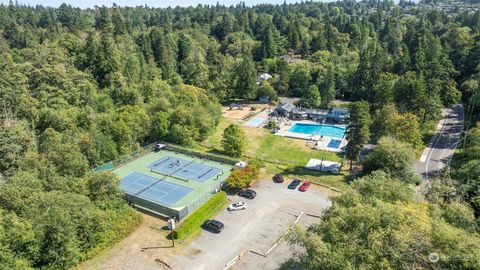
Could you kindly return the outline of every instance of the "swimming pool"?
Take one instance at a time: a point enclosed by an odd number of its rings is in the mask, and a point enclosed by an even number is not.
[[[331,139],[327,146],[329,148],[339,148],[342,142],[342,140],[332,139]]]
[[[343,139],[344,136],[347,128],[343,127],[330,125],[312,124],[296,123],[289,129],[289,132],[299,133],[303,134],[316,135],[321,136],[338,138]]]

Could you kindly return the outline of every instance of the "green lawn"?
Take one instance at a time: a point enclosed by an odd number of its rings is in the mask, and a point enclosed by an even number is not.
[[[245,154],[245,158],[257,158],[263,161],[265,170],[261,173],[261,177],[266,179],[277,173],[283,173],[288,179],[297,178],[315,182],[345,190],[349,186],[344,179],[348,173],[344,171],[339,175],[335,175],[309,170],[304,168],[310,158],[324,159],[329,161],[342,162],[343,158],[336,153],[311,149],[305,145],[306,140],[295,139],[278,136],[271,134],[269,129],[246,127],[241,126],[246,133],[247,141],[247,149]],[[201,144],[200,149],[203,151],[214,151],[221,152],[221,141],[223,130],[233,121],[222,118],[215,132]]]
[[[331,161],[341,162],[341,158],[336,153],[311,149],[305,146],[306,141],[277,136],[267,132],[264,135],[258,138],[258,142],[259,146],[256,150],[253,156],[260,159],[296,166],[305,166],[310,158],[325,159]]]
[[[203,145],[207,147],[219,150],[221,150],[221,142],[224,129],[234,122],[231,120],[222,117],[217,127],[215,132],[205,140],[202,144]]]

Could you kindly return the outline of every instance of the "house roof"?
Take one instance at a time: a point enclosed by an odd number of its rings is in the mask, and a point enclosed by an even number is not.
[[[294,108],[292,111],[292,113],[297,114],[301,114],[318,115],[325,115],[325,117],[328,113],[328,111],[326,110],[317,109],[305,108]]]
[[[289,103],[282,103],[284,104],[280,104],[277,108],[277,110],[281,111],[290,112],[295,109],[295,106],[293,104]]]

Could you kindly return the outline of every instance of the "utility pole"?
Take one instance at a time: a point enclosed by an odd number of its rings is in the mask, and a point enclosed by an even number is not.
[[[175,224],[175,220],[174,218],[170,218],[168,221],[168,227],[171,231],[172,247],[176,247],[175,246],[174,238],[175,238],[174,234]]]

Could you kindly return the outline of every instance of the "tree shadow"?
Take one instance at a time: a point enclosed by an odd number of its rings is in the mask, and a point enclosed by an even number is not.
[[[288,167],[281,172],[283,174],[303,175],[310,176],[318,177],[319,176],[334,176],[339,174],[333,174],[328,172],[324,172],[315,170],[308,169],[302,166],[294,166],[292,167]]]
[[[296,260],[294,258],[290,258],[290,259],[281,264],[279,268],[277,269],[282,270],[301,270],[302,268],[301,264]]]

